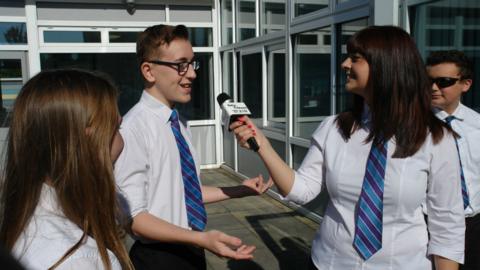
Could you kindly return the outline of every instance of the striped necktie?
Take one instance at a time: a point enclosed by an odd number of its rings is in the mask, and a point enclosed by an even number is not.
[[[374,139],[369,155],[361,192],[358,203],[355,231],[353,246],[359,254],[365,261],[382,248],[383,212],[383,203],[384,183],[387,153],[387,142],[385,141],[378,145]]]
[[[467,191],[465,179],[462,165],[458,143],[456,138],[455,137],[455,142],[458,154],[458,156],[460,163],[460,168],[461,184],[463,201],[464,209],[469,205],[469,197]],[[444,119],[446,120],[444,120],[447,125],[451,127],[451,122],[456,119],[456,117],[452,115],[449,116]]]
[[[177,111],[173,110],[170,117],[172,131],[175,137],[180,156],[182,176],[183,180],[188,221],[190,227],[196,231],[202,231],[205,229],[206,221],[206,213],[202,197],[199,181],[197,176],[195,164],[187,143],[181,133]]]

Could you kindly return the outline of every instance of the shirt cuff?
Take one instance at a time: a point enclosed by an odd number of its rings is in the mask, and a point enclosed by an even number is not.
[[[440,256],[445,258],[459,263],[462,264],[464,263],[464,251],[462,246],[461,250],[443,247],[435,246],[429,246],[428,251],[428,255],[433,255]]]
[[[300,177],[296,171],[294,171],[294,180],[293,185],[291,190],[287,196],[281,198],[286,201],[292,201],[294,202],[302,205],[306,203],[304,198],[305,196],[304,186],[299,179],[300,179]]]

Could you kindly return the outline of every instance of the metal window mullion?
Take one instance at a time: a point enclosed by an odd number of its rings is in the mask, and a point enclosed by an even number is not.
[[[340,65],[340,63],[337,63],[337,56],[338,52],[337,48],[337,34],[341,35],[341,33],[337,31],[338,24],[332,24],[331,27],[331,34],[330,32],[331,40],[330,44],[331,52],[330,64],[331,76],[331,96],[330,100],[331,104],[331,112],[330,110],[331,115],[335,114],[336,112],[336,103],[337,105],[336,99],[337,95],[336,94],[337,90],[336,87],[337,65]],[[342,38],[338,38],[339,41]],[[341,51],[341,46],[340,49]]]
[[[237,57],[237,51],[233,49],[232,54],[233,52],[232,59],[232,66],[233,66],[232,70],[233,74],[232,73],[233,83],[234,81],[233,86],[232,92],[233,98],[237,102],[239,97],[238,93],[239,89],[238,88],[238,70],[237,70],[239,66],[237,63],[239,63],[239,59]],[[238,146],[236,137],[234,137],[234,147],[233,151],[234,161],[234,170],[238,172]]]
[[[286,22],[285,33],[285,63],[286,85],[285,89],[286,93],[286,101],[285,107],[286,105],[285,138],[285,160],[287,164],[291,167],[293,166],[293,151],[291,141],[293,134],[293,50],[291,32],[291,24],[294,5],[293,1],[287,1],[286,6],[286,17],[285,24]]]
[[[26,25],[28,45],[28,73],[30,77],[37,73],[41,71],[40,55],[39,50],[39,37],[37,29],[37,12],[36,7],[35,0],[27,0],[25,4]]]
[[[262,90],[261,88],[262,94],[262,128],[267,126],[268,124],[267,118],[268,116],[268,107],[267,109],[268,103],[268,80],[267,55],[267,51],[265,46],[263,46],[262,49],[261,53],[262,61]]]
[[[220,90],[222,85],[222,77],[220,65],[221,65],[218,48],[220,41],[220,34],[219,36],[220,31],[218,31],[220,24],[219,25],[220,0],[215,0],[212,9],[212,21],[218,23],[214,23],[212,29],[213,33],[212,34],[214,52],[213,53],[213,75],[214,79],[213,94],[213,98],[211,98],[212,105],[214,112],[213,111],[215,122],[215,138],[216,164],[220,166],[224,159],[223,154],[223,136],[221,122],[221,114],[220,107],[217,103],[215,97],[220,94]]]
[[[260,8],[261,4],[261,0],[255,0],[256,14],[255,19],[256,17],[256,24],[255,22],[256,28],[256,37],[259,37],[261,35],[260,30],[260,12],[261,14]]]

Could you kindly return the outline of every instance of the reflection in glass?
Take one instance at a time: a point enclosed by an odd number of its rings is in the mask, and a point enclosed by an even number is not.
[[[295,0],[295,7],[294,5],[295,12],[295,16],[299,16],[323,9],[328,7],[329,1],[330,0]]]
[[[441,1],[432,1],[422,4],[408,6],[409,19],[411,33],[415,40],[420,52],[424,59],[433,51],[453,49],[463,51],[473,62],[473,67],[480,66],[480,30],[480,1],[474,0],[466,0],[462,1],[450,0],[445,0]],[[480,84],[474,83],[469,91],[464,94],[462,98],[462,103],[480,112]],[[474,69],[474,78],[480,78],[480,69]]]
[[[213,53],[195,53],[195,57],[200,63],[200,69],[196,70],[197,78],[193,81],[192,94],[192,98],[190,102],[186,104],[177,104],[177,107],[182,115],[189,120],[200,120],[213,119],[213,99],[214,101],[213,86],[214,79],[213,70]]]
[[[346,44],[349,38],[356,32],[364,28],[368,25],[368,18],[362,19],[341,24],[337,29],[337,36],[341,37],[339,41],[337,41],[337,71],[336,96],[335,95],[336,102],[336,109],[335,113],[339,113],[348,109],[353,101],[353,95],[345,90],[346,77],[345,72],[341,67],[341,63],[345,60],[346,56]]]
[[[237,4],[237,12],[238,32],[237,30],[238,41],[239,41],[255,37],[256,35],[256,11],[255,0],[239,0]]]
[[[264,35],[268,33],[277,31],[285,29],[285,0],[262,0],[262,6],[261,21],[262,23],[261,28]]]
[[[268,118],[269,124],[272,122],[281,123],[285,123],[286,101],[285,67],[285,54],[283,50],[281,51],[273,51],[268,53],[267,56],[268,70],[267,68],[268,76],[267,88],[268,104]]]
[[[27,36],[26,25],[25,23],[15,22],[0,22],[0,45],[15,44],[27,44]]]
[[[40,56],[42,70],[48,69],[69,68],[79,68],[94,71],[98,71],[107,74],[112,79],[119,90],[119,108],[122,115],[126,113],[138,100],[141,94],[143,87],[143,81],[139,72],[136,58],[134,53],[46,53],[42,53]]]
[[[46,69],[69,68],[78,68],[105,73],[110,76],[119,90],[119,108],[122,115],[126,113],[140,98],[144,85],[140,72],[139,72],[135,54],[130,53],[43,53],[40,56],[42,70]],[[177,106],[182,116],[189,120],[208,119],[212,119],[213,80],[212,53],[196,53],[195,56],[200,62],[201,67],[197,72],[197,77],[193,84],[192,95],[192,100],[186,105],[179,105]]]
[[[112,43],[135,43],[140,32],[130,32],[114,31],[110,31],[109,34],[109,42]]]
[[[294,118],[294,136],[309,138],[323,117],[331,114],[331,100],[330,81],[331,77],[330,68],[331,46],[325,44],[324,38],[331,35],[330,26],[316,30],[302,33],[295,36],[294,59]],[[306,38],[302,37],[306,34]],[[313,40],[316,40],[315,44]]]
[[[234,0],[221,0],[221,16],[220,14],[221,22],[221,27],[222,45],[225,45],[232,44],[233,40],[233,24],[232,5],[232,1]]]
[[[8,127],[10,123],[10,118],[13,107],[14,102],[23,84],[22,72],[21,59],[0,59],[0,127]]]
[[[193,47],[209,47],[213,46],[212,28],[188,27],[188,31],[189,35],[189,39]]]
[[[233,51],[222,52],[222,87],[221,92],[225,92],[233,98],[234,97],[233,90],[234,84],[233,71]],[[234,136],[232,132],[228,132],[228,129],[224,127],[222,130],[223,132],[223,152],[224,160],[225,164],[233,168],[235,167],[235,141]]]
[[[230,52],[224,52],[222,56],[222,76],[223,74],[222,81],[222,92],[224,92],[228,94],[232,97],[233,97],[234,86],[233,77],[233,52],[229,51]]]
[[[101,33],[98,31],[44,31],[43,34],[45,43],[101,43]]]
[[[242,55],[241,83],[240,100],[244,102],[248,107],[251,113],[251,118],[262,118],[262,61],[260,53],[254,53],[256,54]]]

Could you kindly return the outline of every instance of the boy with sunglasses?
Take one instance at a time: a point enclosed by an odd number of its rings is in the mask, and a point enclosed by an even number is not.
[[[195,59],[193,50],[188,38],[187,28],[182,25],[174,26],[156,25],[148,28],[139,35],[137,42],[137,56],[145,85],[140,101],[124,116],[120,131],[125,143],[124,149],[116,163],[115,170],[116,180],[131,220],[131,230],[136,240],[130,251],[130,257],[136,269],[206,269],[204,248],[220,256],[236,259],[250,259],[255,247],[244,245],[240,239],[218,231],[204,231],[207,219],[204,203],[214,202],[236,197],[263,194],[272,183],[264,183],[261,176],[246,180],[238,187],[220,188],[201,185],[199,177],[199,164],[192,146],[189,129],[180,120],[174,104],[190,102],[193,84],[199,64]]]
[[[460,269],[480,269],[480,155],[480,114],[462,104],[461,101],[461,96],[471,88],[473,76],[471,61],[461,52],[453,50],[451,51],[441,51],[433,52],[427,59],[426,63],[427,71],[432,83],[432,105],[437,117],[451,126],[454,131],[458,133],[457,144],[457,148],[461,165],[461,172],[462,192],[466,218],[465,251],[465,263]]]

